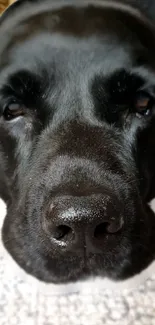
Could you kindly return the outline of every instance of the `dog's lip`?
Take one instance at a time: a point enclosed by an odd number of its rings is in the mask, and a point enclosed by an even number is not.
[[[80,269],[78,268],[74,270],[74,274],[70,275],[66,275],[58,276],[51,274],[50,274],[49,278],[49,282],[51,282],[57,284],[65,284],[73,282],[82,281],[87,279],[91,277],[92,276],[97,276],[97,274],[95,275],[93,275],[89,269],[85,266],[84,266]],[[51,280],[50,278],[51,276]]]

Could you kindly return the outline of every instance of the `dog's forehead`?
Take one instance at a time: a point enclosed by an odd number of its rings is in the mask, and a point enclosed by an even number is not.
[[[47,69],[53,71],[55,65],[57,72],[71,71],[71,73],[97,73],[101,70],[104,75],[115,70],[128,67],[130,69],[137,60],[137,55],[136,50],[140,51],[144,47],[141,43],[141,36],[148,40],[147,33],[147,28],[133,15],[124,10],[123,13],[118,9],[108,7],[107,2],[103,1],[106,5],[106,7],[91,5],[78,5],[78,1],[72,2],[66,6],[62,3],[58,9],[49,6],[49,10],[41,10],[37,13],[31,14],[29,9],[28,15],[21,11],[22,20],[17,14],[13,21],[11,16],[11,24],[8,18],[2,24],[0,31],[0,40],[1,38],[0,51],[1,61],[0,66],[4,66],[13,63],[15,69],[31,69],[36,70],[42,66]]]
[[[77,7],[72,6],[64,7],[63,6],[57,10],[41,11],[39,14],[29,15],[22,20],[15,22],[14,28],[9,29],[9,20],[0,45],[0,54],[1,58],[0,67],[2,67],[1,74],[1,81],[3,76],[3,69],[12,74],[23,69],[32,71],[37,74],[44,69],[48,71],[48,75],[55,75],[60,77],[59,80],[65,81],[67,77],[74,82],[76,78],[86,79],[86,82],[98,74],[109,75],[116,70],[129,68],[129,70],[136,65],[139,58],[143,59],[143,51],[145,46],[138,37],[139,31],[133,29],[132,22],[135,28],[139,29],[139,22],[134,18],[127,15],[127,21],[124,21],[124,14],[106,8],[95,8],[95,6]],[[3,30],[3,25],[0,31],[0,37]],[[4,73],[7,76],[6,71]]]
[[[107,36],[102,36],[85,38],[76,37],[68,35],[64,35],[57,33],[49,33],[41,32],[39,35],[27,38],[23,43],[20,43],[13,46],[10,52],[10,62],[18,69],[31,69],[35,70],[41,67],[48,70],[49,73],[60,74],[65,72],[69,73],[69,70],[73,75],[74,71],[79,74],[89,73],[96,74],[101,73],[106,75],[115,70],[125,68],[126,66],[130,69],[133,64],[133,58],[132,48],[127,44],[121,45],[115,39],[111,40],[111,38]]]
[[[77,6],[78,2],[77,1],[73,2],[71,0],[70,5],[66,6],[63,5],[57,9],[49,7],[48,11],[43,10],[32,15],[29,11],[27,16],[23,16],[23,19],[16,13],[13,21],[12,16],[10,22],[8,18],[1,25],[0,33],[1,45],[0,50],[4,52],[4,49],[7,48],[7,50],[14,45],[35,37],[44,33],[48,34],[58,33],[64,36],[72,37],[78,41],[84,39],[84,40],[88,39],[92,36],[99,38],[99,36],[104,36],[104,42],[111,42],[112,46],[116,39],[122,44],[125,42],[133,46],[144,38],[144,43],[148,42],[148,36],[152,36],[151,32],[147,28],[143,22],[139,20],[139,17],[132,16],[128,11],[115,10],[109,6],[103,7],[102,6],[98,7],[94,5],[89,5],[89,3],[84,6]],[[23,14],[21,10],[21,16]]]

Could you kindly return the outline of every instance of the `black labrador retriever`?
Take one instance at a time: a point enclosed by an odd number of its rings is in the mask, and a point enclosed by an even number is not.
[[[155,19],[155,0],[124,1],[106,0],[22,0],[10,7],[2,17],[0,23],[0,153],[0,189],[1,197],[7,202],[7,215],[4,222],[2,233],[3,241],[6,248],[20,266],[30,274],[45,282],[65,283],[93,276],[109,277],[114,280],[124,279],[137,274],[151,263],[155,257],[155,216],[148,204],[155,195]]]

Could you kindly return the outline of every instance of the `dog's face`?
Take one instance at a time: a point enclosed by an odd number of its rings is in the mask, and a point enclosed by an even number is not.
[[[7,19],[2,24],[0,34],[2,41],[0,47],[0,115],[1,149],[5,156],[5,169],[10,187],[11,197],[8,201],[8,211],[3,228],[3,239],[5,246],[19,265],[29,273],[44,281],[58,283],[73,281],[91,276],[107,276],[113,279],[123,279],[139,272],[153,260],[155,253],[154,241],[155,229],[155,218],[147,204],[154,194],[155,132],[155,45],[153,32],[141,16],[119,6],[113,7],[106,5],[96,7],[85,5],[62,5],[57,1],[58,5],[49,1],[47,9],[41,5],[31,10],[26,8],[13,18]]]

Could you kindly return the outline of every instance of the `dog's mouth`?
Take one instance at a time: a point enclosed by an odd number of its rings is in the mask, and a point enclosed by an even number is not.
[[[28,223],[23,223],[22,226],[17,223],[11,225],[9,221],[10,217],[9,214],[4,222],[3,231],[3,241],[6,248],[16,261],[28,274],[32,275],[42,281],[49,283],[61,284],[83,280],[92,277],[106,277],[116,281],[126,279],[134,275],[139,273],[147,267],[152,261],[154,257],[153,229],[152,228],[154,216],[152,212],[148,206],[147,210],[147,214],[143,223],[135,222],[131,228],[131,226],[121,230],[117,235],[117,241],[114,234],[110,237],[110,241],[106,238],[104,238],[104,243],[101,239],[102,249],[99,251],[92,251],[89,246],[89,250],[81,240],[81,246],[78,246],[77,252],[73,250],[63,251],[59,250],[49,245],[49,238],[40,236],[34,228],[28,229]],[[150,224],[146,221],[150,219]],[[101,231],[100,235],[103,235]],[[142,219],[142,214],[140,214]]]

